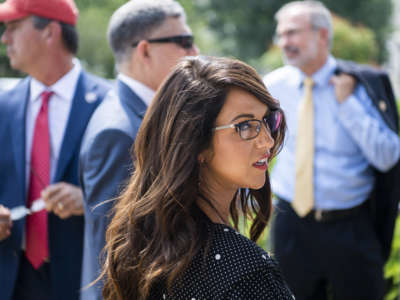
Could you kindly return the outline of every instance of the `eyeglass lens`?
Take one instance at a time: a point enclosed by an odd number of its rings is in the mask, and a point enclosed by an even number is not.
[[[282,117],[282,113],[279,111],[275,111],[270,113],[265,117],[264,116],[264,121],[271,133],[275,133],[279,128],[281,121]]]
[[[252,139],[258,136],[261,129],[261,121],[257,120],[248,120],[237,124],[237,128],[239,132],[241,138],[245,140]],[[277,132],[279,128],[282,116],[280,111],[276,111],[270,113],[263,118],[263,122],[268,130],[272,135]]]

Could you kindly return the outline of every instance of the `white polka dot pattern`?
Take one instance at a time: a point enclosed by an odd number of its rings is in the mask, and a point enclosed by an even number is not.
[[[212,223],[208,220],[207,225],[211,243],[206,256],[203,249],[195,256],[192,263],[181,278],[172,286],[172,290],[168,292],[164,285],[158,285],[153,288],[149,299],[189,299],[193,300],[214,299],[257,299],[288,300],[295,299],[283,280],[276,262],[262,249],[254,243],[236,231],[224,225]]]

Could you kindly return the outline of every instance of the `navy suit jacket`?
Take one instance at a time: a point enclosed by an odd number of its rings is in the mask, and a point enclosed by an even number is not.
[[[398,214],[398,205],[400,198],[400,160],[394,167],[387,172],[381,172],[375,169],[376,180],[373,192],[368,202],[372,219],[378,239],[381,245],[382,255],[385,261],[389,258],[390,254],[396,218]],[[365,88],[374,105],[380,113],[387,126],[397,133],[399,132],[399,118],[395,99],[389,78],[385,72],[372,67],[357,64],[353,62],[338,60],[338,71],[344,72],[354,76]]]
[[[116,81],[116,93],[110,93],[96,110],[89,123],[82,145],[80,159],[80,178],[85,200],[85,229],[84,252],[82,279],[82,286],[85,287],[99,276],[103,260],[102,250],[105,245],[105,235],[106,229],[112,216],[113,201],[104,202],[119,195],[133,169],[132,160],[132,147],[139,128],[147,107],[143,101],[126,85],[120,81]],[[82,290],[81,299],[87,300],[102,299],[102,285],[100,280],[94,285]]]
[[[25,131],[26,109],[30,93],[30,76],[23,80],[13,89],[0,95],[0,143],[1,147],[0,164],[0,203],[9,208],[25,205],[27,197],[27,185],[25,181]],[[83,227],[84,221],[82,216],[75,216],[64,220],[49,212],[48,217],[48,229],[52,294],[52,299],[79,299],[80,282],[83,245]],[[81,140],[89,119],[109,88],[105,81],[81,71],[73,100],[59,156],[54,182],[64,181],[78,186],[78,158]],[[10,237],[0,242],[0,272],[1,300],[11,299],[18,271],[24,230],[25,218],[18,221],[14,221]]]

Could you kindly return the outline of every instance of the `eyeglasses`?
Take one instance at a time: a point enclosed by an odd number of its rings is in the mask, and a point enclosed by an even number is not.
[[[179,35],[175,36],[161,38],[149,39],[145,40],[150,43],[174,43],[183,48],[184,49],[191,49],[193,46],[194,40],[194,36],[192,35]],[[134,43],[133,42],[132,47],[136,47],[140,42],[141,41],[138,41]]]
[[[263,117],[262,121],[257,119],[252,119],[248,120],[235,124],[231,124],[215,127],[214,130],[220,130],[230,128],[235,128],[239,135],[241,139],[246,140],[250,140],[255,138],[260,134],[262,123],[265,127],[272,136],[274,138],[279,129],[281,123],[282,117],[282,112],[279,110],[274,110],[269,113]]]

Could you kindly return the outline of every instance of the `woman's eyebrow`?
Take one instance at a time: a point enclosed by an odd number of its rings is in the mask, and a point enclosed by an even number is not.
[[[232,122],[238,119],[243,118],[254,118],[254,115],[252,114],[241,114],[237,116],[232,119],[231,122]]]

